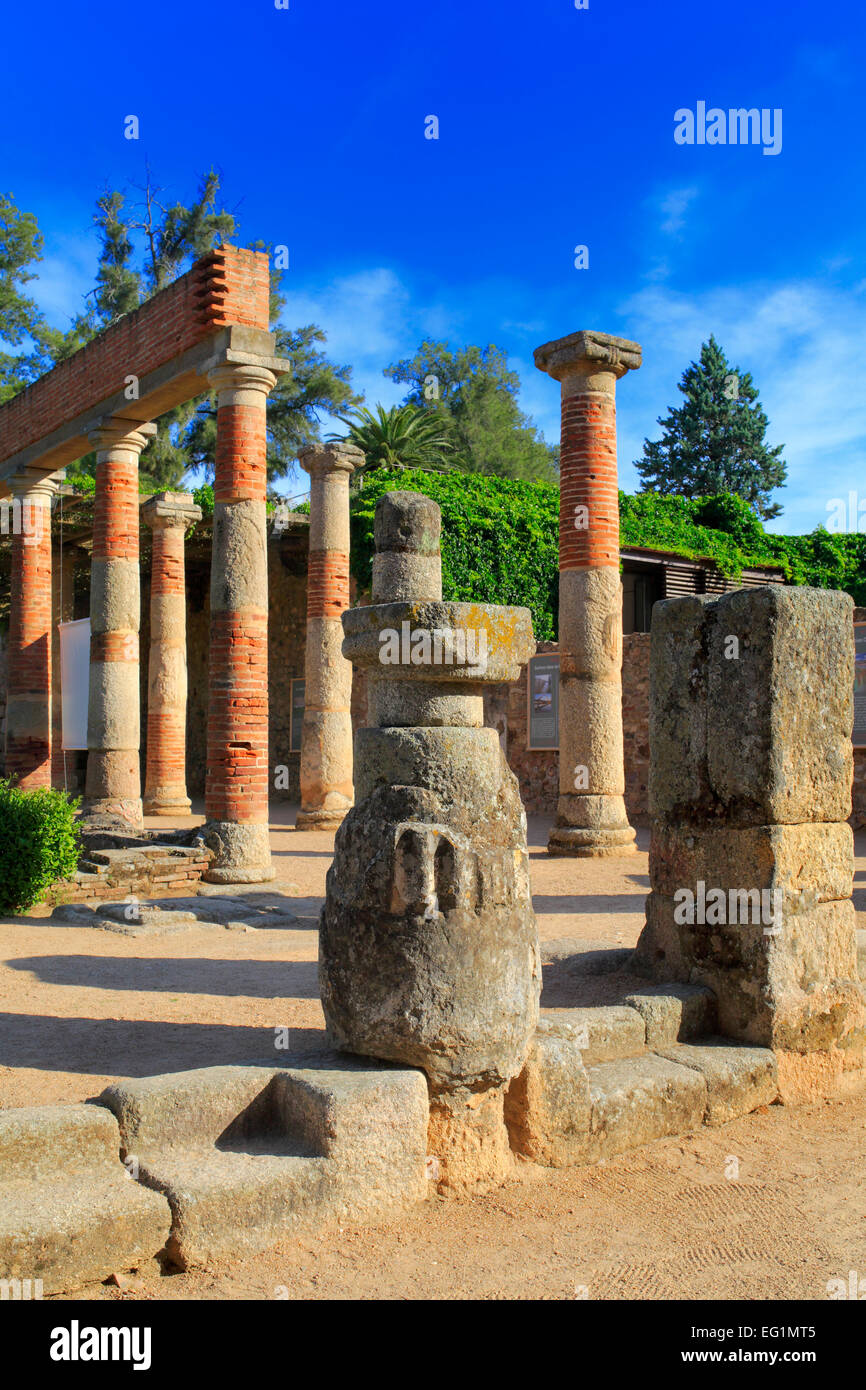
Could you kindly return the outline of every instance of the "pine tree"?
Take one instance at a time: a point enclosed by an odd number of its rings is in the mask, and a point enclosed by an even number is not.
[[[136,202],[117,190],[107,190],[98,198],[95,218],[101,242],[96,285],[83,312],[66,333],[48,331],[52,361],[59,361],[185,272],[193,262],[236,235],[237,225],[232,213],[218,206],[219,178],[213,169],[201,179],[197,193],[189,205],[165,203],[149,172]],[[314,324],[290,331],[278,322],[286,302],[279,292],[280,272],[271,270],[270,325],[277,338],[277,354],[291,359],[291,370],[278,383],[268,400],[268,475],[271,480],[291,473],[300,447],[320,439],[320,414],[334,415],[360,401],[350,385],[351,367],[332,364],[321,350],[326,335]],[[191,470],[202,470],[207,478],[213,477],[216,434],[216,396],[212,393],[173,408],[157,420],[158,434],[142,453],[139,467],[145,484],[157,489],[180,487]],[[89,455],[76,465],[79,473],[93,473],[96,455]],[[143,255],[137,260],[136,243],[143,243]],[[258,241],[252,249],[269,250]]]
[[[0,401],[8,399],[38,377],[50,363],[46,355],[44,336],[46,325],[36,303],[25,291],[25,286],[36,278],[34,267],[43,256],[43,240],[34,214],[18,211],[11,194],[0,194]],[[6,351],[3,346],[22,350],[15,352]]]
[[[643,481],[641,490],[695,497],[724,493],[734,494],[745,500],[764,521],[779,515],[782,505],[769,501],[772,490],[785,485],[788,470],[782,458],[783,445],[770,447],[765,439],[768,422],[751,375],[731,367],[713,335],[702,345],[699,363],[691,362],[678,385],[686,400],[657,421],[664,431],[661,440],[644,442],[643,457],[634,464]]]

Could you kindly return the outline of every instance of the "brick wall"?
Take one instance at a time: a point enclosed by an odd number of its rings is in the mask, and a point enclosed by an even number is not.
[[[236,324],[267,330],[269,322],[269,267],[267,254],[227,246],[199,260],[187,273],[120,320],[0,408],[0,463],[124,388],[127,376],[144,377],[226,326]]]

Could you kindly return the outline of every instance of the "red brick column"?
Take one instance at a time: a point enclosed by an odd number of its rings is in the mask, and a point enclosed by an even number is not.
[[[559,632],[560,662],[559,801],[548,847],[550,854],[597,857],[634,851],[634,834],[625,810],[622,711],[622,629],[615,398],[616,380],[642,363],[639,344],[596,332],[582,331],[541,346],[535,353],[536,365],[561,383],[560,534]]]
[[[6,504],[11,520],[11,578],[7,700],[6,775],[17,778],[21,788],[51,787],[52,596],[51,499],[59,484],[54,478],[16,480],[12,483],[13,501]]]
[[[186,530],[203,515],[189,493],[164,492],[151,497],[141,509],[142,517],[152,529],[150,608],[150,636],[144,812],[148,815],[187,815],[192,808],[186,790],[186,719],[187,697],[186,606],[184,551]]]
[[[90,436],[97,451],[91,579],[91,640],[88,727],[88,755],[84,808],[87,815],[119,818],[137,830],[142,824],[140,773],[140,668],[139,645],[140,611],[138,462],[141,451],[156,432],[156,426],[116,418],[105,423]]]
[[[302,467],[311,474],[309,564],[308,569],[305,668],[305,701],[300,766],[301,810],[297,818],[296,828],[337,828],[354,800],[351,707],[352,666],[342,655],[343,632],[340,617],[349,605],[349,478],[355,467],[363,463],[363,452],[351,445],[336,443],[308,448],[298,457]]]
[[[62,693],[59,624],[74,620],[74,593],[76,565],[83,552],[77,545],[56,545],[53,550],[52,577],[54,597],[53,603],[52,682],[52,785],[61,790],[67,789],[72,794],[78,791],[76,768],[76,752],[64,752],[62,737]]]
[[[211,608],[205,838],[217,855],[206,877],[213,882],[260,882],[274,877],[269,845],[268,672],[267,634],[268,598],[265,503],[266,491],[266,400],[277,378],[268,368],[250,364],[225,364],[213,370],[210,379],[218,394],[211,588]]]

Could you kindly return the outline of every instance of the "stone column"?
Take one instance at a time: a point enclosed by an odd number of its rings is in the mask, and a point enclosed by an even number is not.
[[[580,331],[536,349],[535,365],[561,383],[560,544],[559,606],[560,708],[559,794],[556,823],[547,846],[550,854],[599,858],[633,851],[635,835],[626,815],[621,701],[622,631],[615,407],[615,381],[642,363],[640,345],[602,333]]]
[[[96,482],[91,570],[91,649],[88,720],[88,753],[84,808],[88,816],[112,816],[127,822],[134,830],[142,826],[142,811],[139,756],[140,742],[139,641],[140,613],[138,460],[142,450],[156,433],[156,425],[115,418],[104,423],[90,435],[96,451]]]
[[[8,660],[6,752],[6,776],[16,777],[21,788],[51,787],[52,596],[51,501],[59,480],[50,477],[12,481],[10,618]]]
[[[305,666],[305,698],[300,767],[301,810],[297,818],[297,828],[329,829],[338,826],[354,802],[351,710],[352,666],[343,656],[341,615],[349,606],[349,481],[352,471],[363,462],[363,452],[351,445],[335,443],[307,448],[298,456],[302,467],[310,474],[310,525]]]
[[[144,813],[157,816],[188,815],[192,807],[186,791],[186,718],[187,696],[186,606],[184,551],[186,530],[203,516],[188,492],[164,492],[149,498],[140,511],[153,533],[151,566],[150,635]]]
[[[275,876],[271,862],[268,819],[269,776],[268,755],[268,590],[266,536],[266,400],[277,379],[274,372],[258,365],[234,363],[217,366],[209,375],[218,395],[212,558],[206,801],[205,841],[217,854],[205,878],[222,883],[265,881]]]
[[[535,650],[527,609],[441,601],[439,506],[424,496],[398,491],[380,497],[376,510],[372,605],[350,608],[343,614],[344,654],[370,677],[369,727],[358,730],[355,741],[357,802],[338,829],[320,925],[319,967],[322,1005],[331,1042],[346,1050],[425,1069],[431,1102],[427,1152],[439,1161],[437,1180],[443,1191],[471,1190],[503,1181],[513,1164],[504,1117],[504,1090],[521,1071],[537,1023],[540,979],[536,925],[531,902],[525,820],[516,778],[507,765],[496,730],[484,726],[484,689],[513,679]]]
[[[54,615],[52,649],[52,785],[61,790],[77,791],[77,783],[74,752],[66,753],[63,748],[62,735],[62,693],[59,624],[74,620],[74,589],[76,564],[82,552],[77,545],[59,546],[53,548],[52,572],[54,597],[53,608]]]

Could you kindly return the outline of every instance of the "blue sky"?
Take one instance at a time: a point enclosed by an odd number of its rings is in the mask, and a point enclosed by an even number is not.
[[[146,160],[169,198],[186,199],[211,164],[221,172],[223,201],[240,218],[239,242],[260,239],[290,247],[286,321],[320,323],[333,359],[349,363],[369,402],[393,403],[402,393],[380,373],[427,336],[502,346],[523,380],[521,401],[551,441],[559,438],[558,386],[531,365],[534,346],[580,328],[597,328],[641,341],[645,364],[618,387],[620,482],[627,491],[638,488],[632,462],[677,393],[680,374],[713,331],[734,364],[753,373],[770,421],[770,442],[783,443],[790,473],[777,530],[801,532],[827,520],[830,500],[856,490],[866,504],[866,447],[863,97],[866,21],[858,0],[736,0],[707,6],[676,0],[593,0],[579,11],[572,0],[447,0],[418,6],[406,0],[293,0],[281,11],[269,0],[87,5],[80,10],[52,1],[6,14],[0,186],[39,218],[47,252],[33,294],[56,323],[65,324],[92,285],[98,247],[91,223],[94,197],[106,184],[130,188],[142,182]],[[706,106],[782,110],[782,148],[770,156],[758,145],[681,145],[674,142],[675,111]],[[124,117],[139,116],[140,140],[124,139]],[[589,247],[589,270],[573,268],[577,244]],[[439,140],[423,138],[428,115],[439,117]]]

